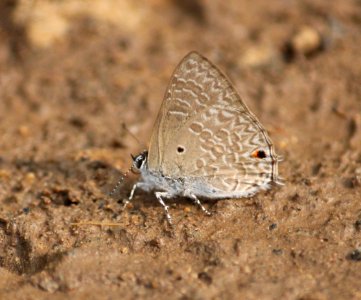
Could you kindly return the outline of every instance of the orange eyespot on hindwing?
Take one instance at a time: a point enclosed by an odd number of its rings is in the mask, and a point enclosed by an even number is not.
[[[258,158],[261,159],[266,158],[266,154],[265,151],[261,150],[257,150],[255,151],[250,155],[254,158]]]

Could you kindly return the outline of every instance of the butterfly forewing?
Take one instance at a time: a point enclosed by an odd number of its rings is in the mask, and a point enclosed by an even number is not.
[[[277,159],[270,139],[260,123],[243,102],[227,78],[212,64],[198,53],[192,52],[183,59],[174,72],[167,89],[150,141],[149,158],[149,169],[157,171],[168,177],[179,178],[193,178],[201,181],[219,191],[230,192],[243,191],[250,194],[258,187],[267,188],[269,183],[277,180]],[[263,151],[264,157],[260,158],[255,155],[259,151]]]

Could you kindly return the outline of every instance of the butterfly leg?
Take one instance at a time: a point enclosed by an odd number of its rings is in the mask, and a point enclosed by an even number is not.
[[[163,206],[167,220],[170,225],[172,225],[172,221],[171,217],[169,213],[169,206],[166,205],[162,198],[170,198],[171,195],[169,193],[165,192],[155,192],[155,195],[161,205]]]
[[[186,196],[192,199],[195,204],[201,208],[201,209],[206,215],[210,216],[211,214],[202,204],[200,201],[194,194],[190,193]]]
[[[123,209],[124,211],[126,207],[130,202],[133,198],[135,191],[137,188],[139,184],[139,181],[137,184],[136,182],[133,186],[129,196],[128,199],[125,200],[123,204]]]
[[[125,209],[128,204],[130,203],[134,196],[135,190],[138,188],[140,188],[144,190],[148,190],[148,185],[147,185],[143,182],[138,182],[133,185],[133,186],[129,196],[128,199],[125,200],[123,205],[123,209]]]

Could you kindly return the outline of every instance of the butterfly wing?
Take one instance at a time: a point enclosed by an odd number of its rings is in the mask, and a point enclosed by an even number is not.
[[[149,169],[173,178],[193,178],[219,191],[234,192],[245,191],[239,195],[253,194],[251,191],[261,188],[267,188],[272,181],[277,182],[277,158],[270,138],[260,123],[243,102],[228,79],[211,63],[205,58],[195,52],[191,52],[182,60],[173,73],[162,104],[151,138],[148,159]]]

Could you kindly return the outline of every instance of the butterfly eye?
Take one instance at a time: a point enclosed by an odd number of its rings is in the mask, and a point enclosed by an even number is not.
[[[139,159],[138,158],[135,162],[136,167],[139,169],[141,168],[142,161]]]
[[[178,146],[177,149],[177,153],[181,154],[184,153],[185,149],[183,146]]]
[[[143,160],[146,159],[142,156],[144,155],[138,155],[138,156],[134,158],[134,166],[138,169],[140,169],[143,163]]]
[[[258,150],[254,151],[251,155],[252,157],[261,159],[266,158],[267,155],[266,155],[265,151],[261,150]]]

